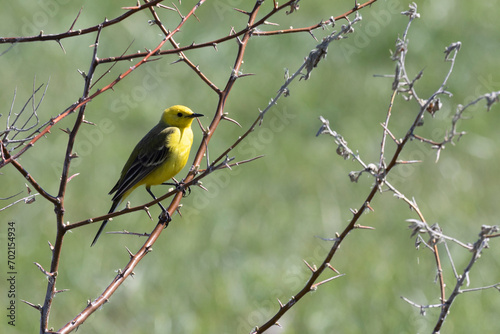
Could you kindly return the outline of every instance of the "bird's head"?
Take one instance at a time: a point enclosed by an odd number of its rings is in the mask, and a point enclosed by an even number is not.
[[[192,110],[187,107],[180,105],[176,105],[166,109],[163,113],[160,122],[163,123],[170,125],[168,126],[173,126],[177,127],[182,128],[190,127],[194,118],[203,116],[202,114],[198,114],[193,112]]]

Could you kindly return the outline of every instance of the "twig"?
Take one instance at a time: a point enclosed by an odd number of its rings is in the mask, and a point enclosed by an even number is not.
[[[13,206],[18,203],[23,202],[27,204],[34,202],[35,198],[35,196],[40,195],[39,193],[36,193],[20,199],[19,199],[12,203],[2,208],[0,208],[0,212],[5,210]],[[18,195],[13,195],[16,196]]]

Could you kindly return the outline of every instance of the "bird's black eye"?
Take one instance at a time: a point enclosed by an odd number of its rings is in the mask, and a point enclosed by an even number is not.
[[[177,114],[178,117],[182,117],[184,115],[180,112],[178,113]]]

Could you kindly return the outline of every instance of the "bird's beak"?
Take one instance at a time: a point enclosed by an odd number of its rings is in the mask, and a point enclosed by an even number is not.
[[[192,114],[187,117],[193,118],[205,116],[203,114],[195,113]]]

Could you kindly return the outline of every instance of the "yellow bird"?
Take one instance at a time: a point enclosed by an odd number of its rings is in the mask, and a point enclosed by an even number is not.
[[[145,135],[135,147],[122,170],[120,178],[109,194],[115,193],[112,199],[113,203],[109,211],[112,214],[127,196],[139,186],[144,185],[151,196],[156,199],[150,188],[153,185],[160,185],[180,172],[187,162],[193,141],[193,134],[191,125],[194,118],[204,116],[193,112],[188,107],[177,105],[169,108],[164,111],[158,124]],[[94,245],[109,220],[105,220],[100,227],[91,245]],[[166,211],[160,203],[158,203],[164,212]]]

